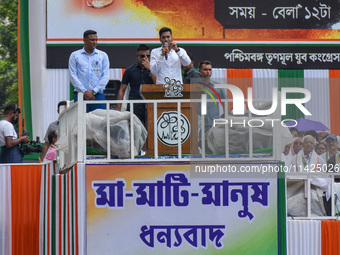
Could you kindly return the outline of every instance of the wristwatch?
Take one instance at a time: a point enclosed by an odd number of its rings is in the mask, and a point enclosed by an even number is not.
[[[96,93],[93,89],[92,91],[94,96],[96,95]]]
[[[177,53],[181,50],[180,49],[179,47],[178,50],[174,51]]]

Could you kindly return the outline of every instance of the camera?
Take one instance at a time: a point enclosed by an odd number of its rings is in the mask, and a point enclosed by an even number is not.
[[[39,136],[37,136],[35,142],[34,140],[29,142],[30,143],[21,143],[21,144],[20,148],[23,155],[27,155],[33,152],[40,153],[42,152],[42,147],[41,145]],[[23,136],[29,136],[29,133],[25,132],[23,132]]]

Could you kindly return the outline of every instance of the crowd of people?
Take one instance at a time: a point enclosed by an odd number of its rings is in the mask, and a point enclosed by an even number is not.
[[[316,161],[319,165],[321,164],[325,164],[329,167],[330,165],[339,164],[338,138],[336,135],[327,133],[323,131],[319,133],[313,130],[308,131],[303,133],[298,133],[298,130],[295,128],[290,128],[292,136],[296,138],[294,142],[286,145],[284,150],[282,154],[282,161],[287,165],[294,165],[296,170],[305,168],[309,170],[314,170],[312,169],[308,169],[308,165],[313,165],[317,166]],[[295,163],[302,161],[303,165]]]
[[[318,132],[311,130],[301,133],[295,128],[290,129],[292,135],[296,138],[294,142],[286,145],[283,153],[282,154],[282,160],[289,168],[291,172],[306,173],[308,178],[310,179],[311,189],[310,195],[311,197],[311,212],[313,216],[319,216],[330,215],[331,211],[330,201],[331,193],[331,179],[326,175],[320,175],[326,173],[336,173],[340,171],[339,166],[338,136],[324,132]],[[306,216],[306,192],[305,181],[287,181],[287,210],[289,216]]]

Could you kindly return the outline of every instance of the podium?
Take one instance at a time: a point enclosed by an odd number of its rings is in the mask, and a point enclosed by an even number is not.
[[[157,138],[158,154],[178,154],[178,127],[177,122],[178,118],[177,103],[157,103]],[[182,154],[198,154],[198,103],[181,103],[181,126]],[[202,91],[198,88],[204,86],[197,84],[182,84],[183,89],[181,93],[184,97],[165,97],[165,90],[162,84],[143,84],[141,87],[141,94],[146,99],[173,100],[192,99],[196,99],[200,98]],[[147,139],[148,153],[154,152],[154,105],[149,103],[147,105],[147,123],[148,137]]]

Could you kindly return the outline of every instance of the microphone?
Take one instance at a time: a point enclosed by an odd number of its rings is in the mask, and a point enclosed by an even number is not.
[[[165,58],[167,61],[168,57],[168,52],[166,52],[165,54]],[[165,42],[163,46],[169,46],[168,42]]]

